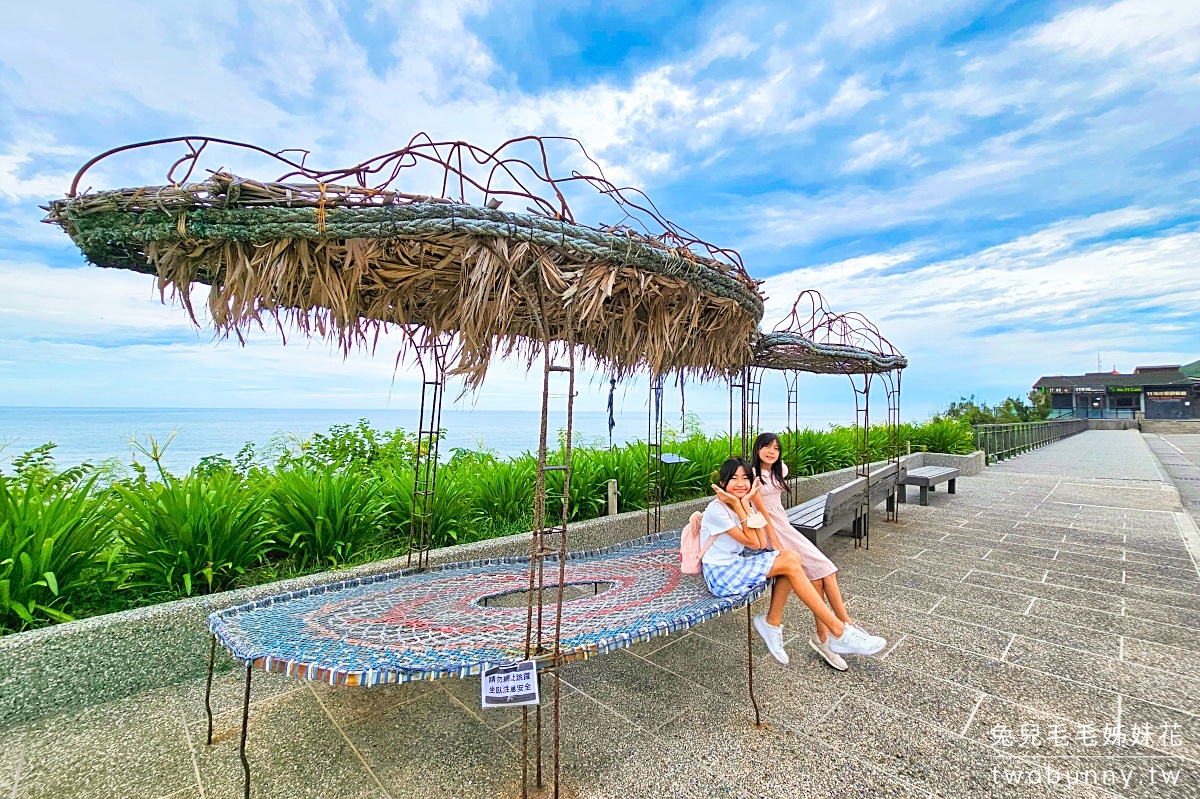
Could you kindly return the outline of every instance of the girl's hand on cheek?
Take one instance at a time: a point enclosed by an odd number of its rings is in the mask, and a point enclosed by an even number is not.
[[[743,501],[748,502],[760,491],[762,484],[759,478],[755,477],[752,487],[748,493],[743,497]]]
[[[714,483],[712,488],[718,498],[725,504],[736,506],[738,499]]]

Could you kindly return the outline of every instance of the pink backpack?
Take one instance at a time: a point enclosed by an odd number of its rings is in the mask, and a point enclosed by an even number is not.
[[[702,573],[702,558],[706,551],[716,541],[717,535],[712,535],[702,548],[700,544],[701,537],[700,533],[702,513],[697,511],[692,514],[682,531],[680,543],[680,569],[683,574],[693,575]]]

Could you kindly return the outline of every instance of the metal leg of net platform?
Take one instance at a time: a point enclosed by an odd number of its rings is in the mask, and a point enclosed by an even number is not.
[[[250,799],[250,771],[249,764],[246,754],[246,746],[251,689],[252,664],[247,664],[246,677],[239,752],[244,774],[244,799]]]
[[[753,629],[752,620],[753,616],[752,603],[747,602],[746,606],[747,614],[747,668],[749,696],[754,710],[755,722],[755,726],[761,726],[761,721],[759,709],[754,693],[753,664]]]
[[[206,745],[212,745],[213,718],[211,704],[211,692],[214,670],[216,642],[216,636],[212,634],[210,645],[210,656],[208,661],[206,691],[205,692],[205,705],[207,720],[207,732]]]

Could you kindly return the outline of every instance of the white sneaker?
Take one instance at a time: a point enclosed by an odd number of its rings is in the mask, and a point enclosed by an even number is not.
[[[766,645],[769,651],[776,660],[785,665],[789,664],[789,658],[782,641],[782,627],[771,625],[766,621],[766,615],[762,614],[754,617],[753,622],[754,627]]]
[[[827,641],[830,651],[841,654],[875,655],[887,646],[886,639],[872,635],[852,625],[846,624],[842,636],[838,637],[830,636]]]
[[[848,669],[848,665],[842,657],[830,649],[829,640],[822,642],[814,635],[809,641],[810,647],[815,651],[833,668],[840,671],[844,671]]]

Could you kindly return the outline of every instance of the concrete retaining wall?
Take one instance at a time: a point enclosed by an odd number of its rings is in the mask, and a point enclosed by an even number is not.
[[[1140,425],[1141,432],[1155,434],[1200,434],[1200,418],[1191,420],[1141,420]]]
[[[404,558],[372,563],[334,573],[327,572],[280,582],[95,617],[0,638],[0,728],[56,713],[130,696],[151,687],[205,676],[209,641],[206,619],[211,612],[266,596],[329,582],[402,569]],[[647,532],[645,511],[635,511],[573,524],[570,529],[570,549],[585,550],[633,539]],[[434,550],[430,557],[434,564],[494,557],[528,555],[529,538],[524,534]],[[853,468],[792,480],[791,503],[799,504],[854,479]],[[983,452],[965,456],[917,453],[905,459],[910,469],[925,465],[954,466],[966,476],[978,475],[984,468]],[[702,498],[662,508],[664,529],[681,528],[692,511],[702,509],[709,500]],[[219,648],[221,669],[232,664]]]
[[[1139,421],[1134,419],[1088,419],[1088,430],[1119,430],[1138,429]]]

